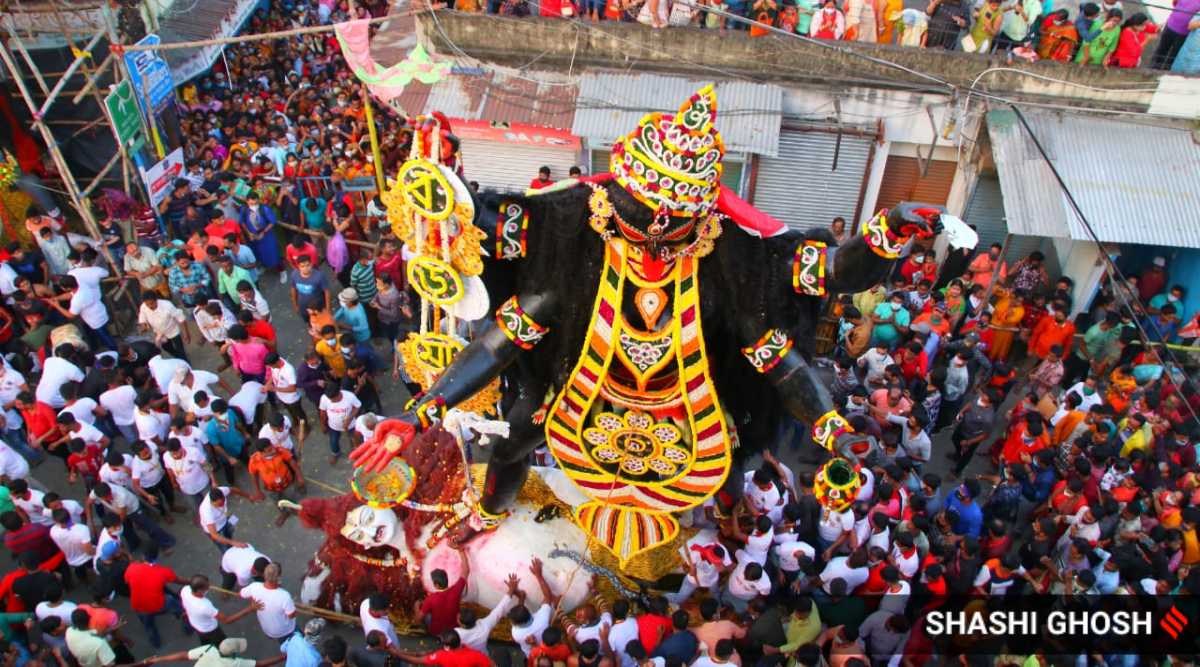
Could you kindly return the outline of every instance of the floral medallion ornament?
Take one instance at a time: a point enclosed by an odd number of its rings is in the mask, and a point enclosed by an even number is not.
[[[857,467],[845,458],[832,458],[817,473],[814,480],[814,494],[817,500],[826,510],[836,512],[843,512],[853,504],[862,486],[862,480]]]
[[[767,373],[775,367],[792,348],[793,343],[784,331],[778,329],[770,329],[753,346],[742,348],[742,353],[756,370],[761,373]]]
[[[848,421],[835,410],[831,410],[819,418],[814,424],[812,432],[814,443],[832,452],[839,437],[844,434],[854,432]]]
[[[868,245],[876,255],[888,259],[894,259],[899,257],[907,244],[908,238],[902,237],[893,232],[888,224],[887,219],[888,209],[882,209],[873,217],[863,224],[863,235]]]
[[[825,280],[827,253],[827,244],[817,241],[804,241],[797,247],[793,261],[793,289],[798,294],[821,297],[825,295]]]
[[[656,422],[649,414],[634,410],[621,415],[607,412],[598,414],[593,421],[594,426],[584,429],[583,439],[592,446],[591,456],[603,466],[614,468],[625,476],[640,477],[652,473],[662,477],[672,477],[691,460],[691,453],[678,445],[682,439],[682,433],[675,425],[663,422]]]
[[[516,296],[513,296],[498,309],[495,315],[496,322],[505,335],[519,347],[526,350],[532,349],[548,333],[548,328],[539,324],[530,317],[521,307]]]

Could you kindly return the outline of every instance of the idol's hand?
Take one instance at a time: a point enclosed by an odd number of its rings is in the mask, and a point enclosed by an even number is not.
[[[889,224],[896,234],[905,238],[915,236],[919,238],[931,238],[940,232],[942,228],[940,217],[943,212],[941,208],[912,202],[900,202],[893,211],[894,220],[889,220]]]
[[[354,450],[349,456],[354,466],[363,468],[368,471],[375,472],[382,470],[396,456],[402,452],[417,434],[417,418],[411,413],[406,413],[397,418],[389,419],[378,424],[372,437]]]

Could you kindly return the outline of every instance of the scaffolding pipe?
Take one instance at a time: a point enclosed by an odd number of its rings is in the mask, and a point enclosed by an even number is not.
[[[31,108],[36,122],[46,115],[50,106],[85,59],[91,57],[91,51],[105,35],[105,29],[97,32],[71,64],[52,90],[47,94],[47,98],[40,109]],[[20,79],[18,70],[13,69],[13,78]],[[28,101],[32,104],[32,97],[27,97]],[[9,65],[10,69],[15,65]]]
[[[87,81],[85,86],[72,98],[72,104],[78,104],[84,96],[94,89],[107,68],[112,62],[114,57],[111,51],[109,53],[99,66],[93,72],[91,78]]]

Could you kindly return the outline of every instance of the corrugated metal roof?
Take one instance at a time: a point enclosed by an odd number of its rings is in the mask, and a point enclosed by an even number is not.
[[[627,74],[600,72],[587,72],[581,77],[579,99],[572,128],[574,134],[602,144],[609,144],[633,128],[645,114],[654,111],[673,112],[693,93],[710,81],[655,74]],[[728,150],[772,156],[777,156],[783,92],[779,86],[736,81],[716,82],[718,112],[716,125]]]
[[[1200,226],[1196,222],[1196,211],[1200,209],[1200,149],[1189,130],[1132,123],[1073,114],[1023,111],[1033,130],[1102,242],[1200,248]],[[994,158],[1000,177],[1008,228],[1011,234],[1090,240],[1090,236],[1074,213],[1051,171],[1012,110],[992,110],[987,117]]]
[[[525,75],[521,78],[484,70],[475,71],[462,69],[431,85],[414,82],[409,84],[399,98],[401,106],[408,114],[416,115],[437,110],[452,118],[526,124],[559,129],[569,129],[572,125],[578,88],[572,81],[555,77],[548,77],[544,80],[530,80],[538,77]]]

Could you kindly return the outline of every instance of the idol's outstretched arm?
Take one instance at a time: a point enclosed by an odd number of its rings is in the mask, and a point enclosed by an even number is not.
[[[902,201],[892,211],[882,211],[863,223],[861,231],[843,245],[829,248],[826,262],[825,291],[829,294],[861,292],[885,280],[894,262],[908,254],[913,238],[930,238],[941,230],[939,219],[944,209],[933,205]]]
[[[408,427],[393,424],[401,438],[374,438],[357,448],[351,455],[352,462],[369,470],[380,470],[398,453],[416,431],[429,424],[447,410],[472,397],[494,379],[524,351],[534,346],[546,331],[537,321],[549,321],[554,299],[548,292],[514,297],[500,307],[494,320],[489,320],[474,340],[457,355],[438,381],[407,410],[395,419]]]

